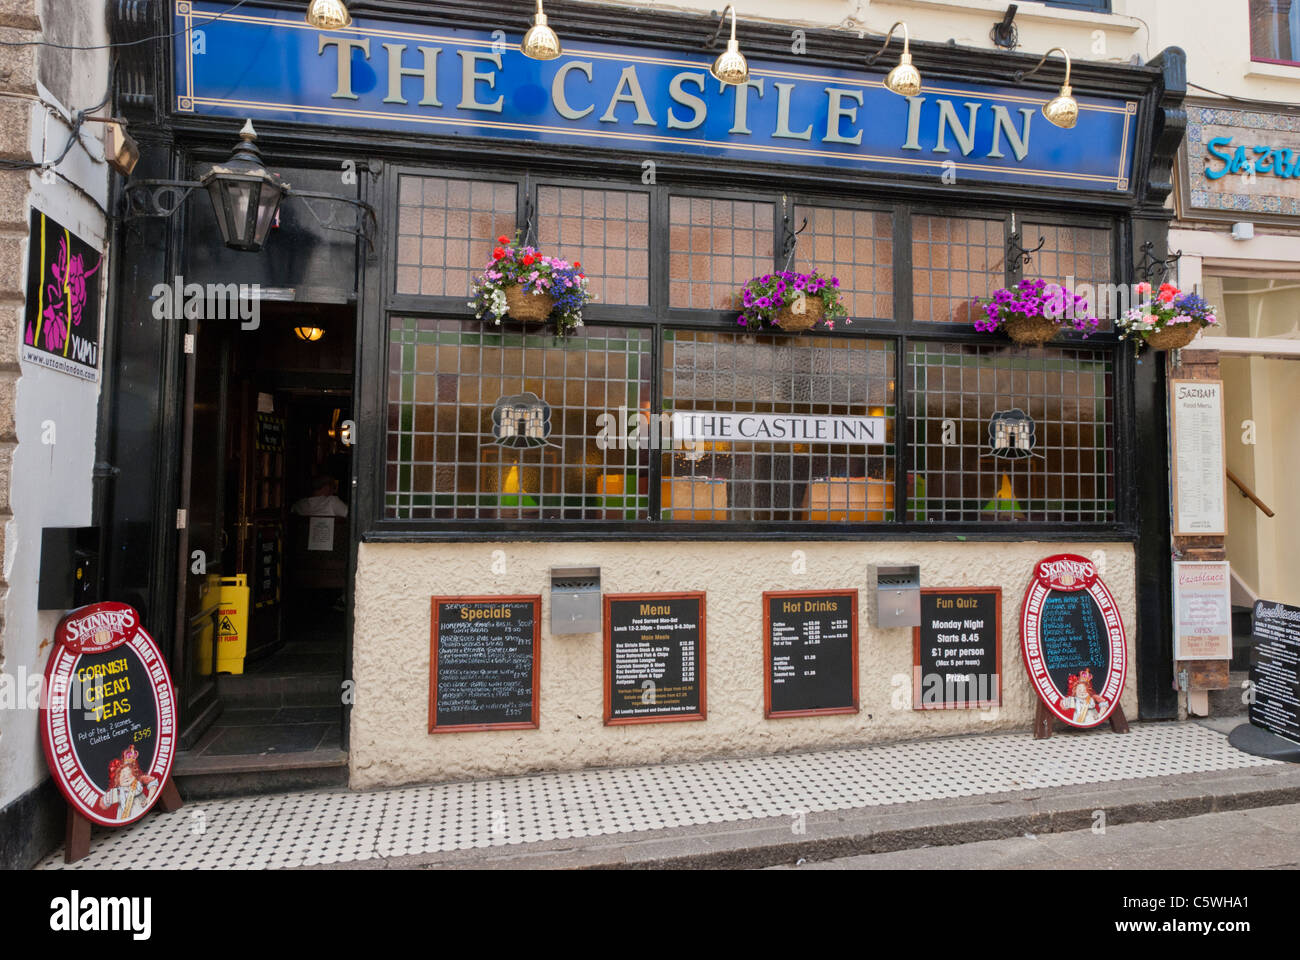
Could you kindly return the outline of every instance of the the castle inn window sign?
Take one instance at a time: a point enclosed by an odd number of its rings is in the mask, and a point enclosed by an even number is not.
[[[248,6],[238,18],[212,20],[224,4],[177,3],[173,54],[177,112],[237,118],[253,117],[422,133],[434,136],[484,137],[843,168],[877,173],[938,175],[950,169],[968,180],[1113,192],[1129,190],[1137,125],[1135,101],[1080,96],[1076,129],[1055,128],[1039,111],[1053,97],[1046,91],[943,81],[924,85],[918,96],[902,97],[885,88],[883,74],[826,67],[752,61],[744,84],[724,85],[709,75],[710,55],[590,42],[566,44],[564,55],[549,61],[535,61],[483,30],[386,23],[358,18],[346,32],[304,28],[300,13]],[[202,29],[203,45],[192,43],[194,29]]]

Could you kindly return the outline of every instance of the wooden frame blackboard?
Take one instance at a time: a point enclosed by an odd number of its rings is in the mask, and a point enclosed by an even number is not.
[[[428,733],[445,733],[502,730],[539,729],[541,595],[532,596],[478,596],[474,597],[436,596],[431,598],[430,673]],[[440,635],[439,605],[449,603],[468,605],[487,605],[530,604],[532,612],[531,649],[531,701],[528,721],[517,721],[458,724],[438,724],[438,680]]]
[[[913,628],[913,710],[974,709],[984,709],[1001,705],[1003,684],[1002,663],[1002,587],[986,586],[982,587],[939,587],[922,589],[922,625]],[[993,645],[994,675],[997,679],[996,699],[954,701],[935,704],[926,704],[923,699],[923,676],[925,672],[927,656],[923,655],[923,631],[927,629],[924,622],[925,610],[925,598],[929,596],[949,596],[955,599],[975,595],[994,595]],[[952,612],[957,619],[961,619],[962,610],[954,606]]]
[[[775,591],[764,592],[762,596],[763,628],[765,717],[769,719],[778,718],[846,714],[858,713],[860,708],[859,687],[858,630],[858,590]],[[773,675],[771,600],[842,598],[847,597],[850,602],[849,623],[850,669],[851,684],[850,702],[846,704],[812,708],[778,710],[773,708]]]
[[[608,726],[703,720],[707,719],[706,646],[706,592],[672,592],[639,594],[606,594],[603,598],[603,663],[604,724]],[[614,716],[615,705],[614,688],[614,605],[624,603],[648,603],[653,605],[680,600],[694,600],[698,602],[694,684],[698,709],[681,713],[650,713]]]

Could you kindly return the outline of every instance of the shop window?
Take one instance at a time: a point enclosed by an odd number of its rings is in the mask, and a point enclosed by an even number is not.
[[[1024,267],[1024,274],[1068,286],[1078,294],[1082,285],[1088,285],[1094,292],[1089,305],[1094,312],[1100,309],[1101,330],[1112,330],[1114,317],[1108,315],[1110,298],[1104,292],[1113,282],[1112,233],[1111,229],[1064,225],[1035,224],[1026,222],[1022,228],[1023,245],[1028,248],[1035,248],[1041,239],[1044,245],[1032,255],[1031,263]]]
[[[1005,282],[1005,234],[1003,221],[923,215],[914,215],[912,220],[913,294],[914,320],[928,322],[972,323],[971,300],[988,296]]]
[[[787,438],[760,441],[716,438],[689,435],[661,453],[661,519],[668,522],[746,522],[879,523],[894,520],[894,348],[891,342],[851,338],[747,337],[739,334],[674,330],[663,333],[663,411],[670,414],[754,414],[739,430],[752,433],[758,418],[767,415],[771,434],[785,433]],[[875,442],[827,442],[800,438],[836,417],[880,422]]]
[[[1041,0],[1045,6],[1072,9],[1086,10],[1095,12],[1108,13],[1112,12],[1111,0]]]
[[[584,326],[563,340],[544,332],[489,330],[473,320],[395,318],[390,329],[385,516],[397,519],[584,521],[634,521],[648,518],[648,453],[610,440],[617,432],[616,418],[650,410],[651,333],[646,329]]]
[[[910,520],[935,523],[1039,522],[1048,523],[1106,523],[1115,521],[1113,407],[1114,379],[1112,355],[1068,347],[1027,350],[1013,345],[975,345],[912,343],[906,363],[913,416],[913,470],[908,477]]]
[[[396,293],[410,295],[468,297],[472,280],[489,260],[498,235],[514,235],[517,217],[517,186],[510,183],[411,175],[400,177],[397,244]]]
[[[617,305],[649,305],[649,193],[543,186],[538,189],[538,237],[540,246],[548,253],[580,263],[598,303]]]
[[[1300,62],[1300,3],[1295,0],[1250,0],[1249,9],[1252,58],[1258,60],[1291,63]]]
[[[670,201],[669,260],[669,302],[672,307],[702,310],[731,310],[738,290],[752,277],[771,272],[774,267],[774,241],[775,205],[770,203],[699,197],[672,197]]]
[[[803,230],[798,234],[794,257],[795,269],[806,272],[816,269],[840,279],[840,290],[850,317],[892,319],[894,314],[893,289],[893,216],[886,212],[817,206],[795,206],[793,217],[794,228]]]

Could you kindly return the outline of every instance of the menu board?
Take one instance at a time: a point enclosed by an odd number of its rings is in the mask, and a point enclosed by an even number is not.
[[[1226,475],[1222,381],[1198,380],[1172,380],[1171,385],[1171,431],[1173,455],[1174,536],[1226,535]]]
[[[1088,557],[1065,554],[1048,557],[1037,564],[1022,606],[1021,628],[1022,650],[1028,674],[1042,703],[1058,718],[1078,728],[1093,727],[1107,720],[1116,708],[1127,678],[1127,638],[1117,603]]]
[[[963,587],[959,588],[925,588],[921,590],[921,625],[913,630],[914,660],[913,681],[914,709],[966,709],[999,706],[1001,702],[1001,587]]]
[[[1256,601],[1253,612],[1252,640],[1255,650],[1256,661],[1251,670],[1251,683],[1254,697],[1249,709],[1250,723],[1292,741],[1300,742],[1300,607],[1265,601]]]
[[[432,597],[429,714],[429,733],[487,730],[536,729],[538,725],[541,596],[501,596],[497,597]]]
[[[677,593],[606,595],[604,599],[604,657],[605,723],[609,725],[706,719],[705,672],[705,592]]]
[[[857,590],[832,592],[767,592],[763,593],[766,678],[765,687],[765,716],[769,718],[858,712]]]
[[[1230,588],[1230,565],[1227,561],[1195,562],[1174,562],[1173,588],[1174,596],[1175,660],[1201,659],[1230,660],[1232,656],[1232,634]]]
[[[137,611],[122,603],[102,602],[75,609],[61,620],[45,674],[47,694],[40,708],[42,743],[50,770],[72,809],[96,824],[121,825],[140,819],[158,799],[171,771],[176,745],[176,696],[165,662],[153,638],[141,627]]]

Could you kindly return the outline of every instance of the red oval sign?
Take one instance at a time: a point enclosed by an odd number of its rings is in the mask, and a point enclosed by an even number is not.
[[[1063,554],[1047,558],[1038,564],[1023,602],[1021,627],[1022,651],[1027,671],[1041,701],[1061,720],[1076,727],[1089,728],[1105,722],[1116,707],[1126,682],[1127,654],[1126,634],[1117,604],[1089,559],[1077,555]]]
[[[112,601],[83,606],[65,615],[57,628],[55,647],[47,664],[40,716],[43,749],[52,775],[73,809],[95,823],[112,826],[131,823],[143,816],[155,804],[171,771],[175,750],[176,701],[174,688],[164,660],[154,640],[140,627],[138,613],[130,606]]]

